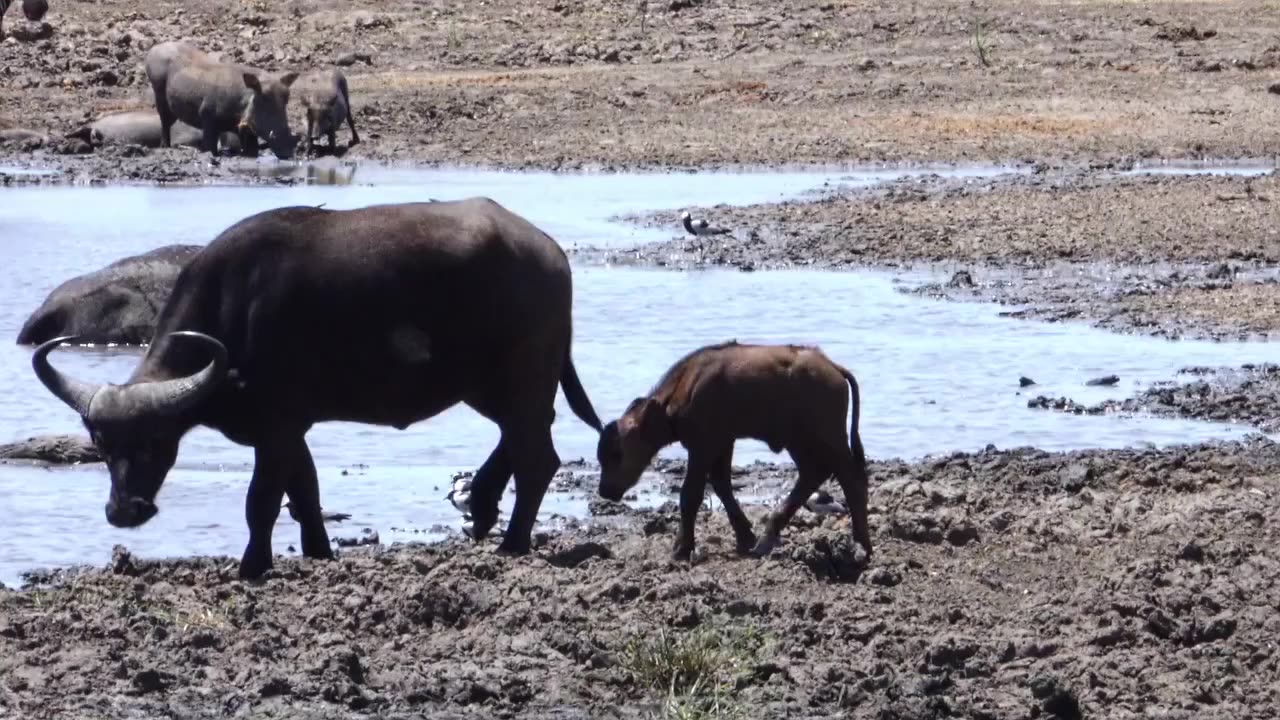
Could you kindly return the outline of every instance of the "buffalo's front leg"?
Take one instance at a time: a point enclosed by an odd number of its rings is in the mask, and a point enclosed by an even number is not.
[[[286,454],[277,447],[255,447],[255,469],[246,495],[245,518],[249,529],[250,537],[240,565],[239,572],[241,578],[250,579],[259,577],[273,566],[271,542],[272,531],[280,510],[289,470]]]
[[[319,495],[318,479],[313,459],[304,438],[299,438],[294,447],[293,465],[286,488],[286,493],[299,519],[301,530],[301,542],[303,555],[310,558],[332,560],[334,556],[327,531],[324,526]]]
[[[687,561],[691,559],[695,543],[695,532],[696,518],[704,499],[708,473],[710,468],[704,455],[690,451],[686,469],[686,476],[682,486],[679,501],[681,519],[672,557],[678,561]]]
[[[472,519],[472,538],[477,542],[483,540],[497,523],[499,510],[498,506],[503,491],[513,472],[511,464],[505,453],[501,440],[472,478],[470,512]]]

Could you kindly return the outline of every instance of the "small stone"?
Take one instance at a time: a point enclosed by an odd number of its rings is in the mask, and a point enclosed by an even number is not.
[[[1034,380],[1030,378],[1022,375],[1019,379],[1019,383],[1020,387],[1027,387],[1032,386],[1037,384]]]
[[[948,528],[945,534],[945,538],[947,542],[953,545],[961,547],[978,540],[979,536],[977,529],[966,523]]]
[[[1081,463],[1077,463],[1069,466],[1062,472],[1060,479],[1063,489],[1070,493],[1076,493],[1083,489],[1090,483],[1093,478],[1093,472],[1091,466]]]
[[[1192,539],[1180,549],[1178,556],[1181,559],[1199,563],[1204,561],[1205,555],[1203,548]]]
[[[117,575],[136,576],[138,571],[131,554],[125,546],[117,544],[113,546],[112,555],[112,572]]]
[[[165,675],[154,669],[142,670],[133,676],[132,682],[133,686],[141,693],[149,693],[163,690],[169,685],[169,678]]]
[[[1280,82],[1275,82],[1268,86],[1268,92],[1272,94],[1280,95]]]
[[[901,583],[901,577],[897,572],[890,568],[880,566],[872,570],[868,575],[868,580],[871,584],[883,587],[894,587]]]
[[[1086,386],[1113,386],[1119,382],[1119,377],[1115,375],[1108,375],[1092,379],[1086,382]]]

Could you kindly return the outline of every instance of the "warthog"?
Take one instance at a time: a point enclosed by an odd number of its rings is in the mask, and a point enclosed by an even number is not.
[[[171,147],[171,128],[178,119],[202,130],[201,149],[217,155],[220,133],[234,132],[240,135],[243,152],[252,156],[257,154],[259,137],[263,139],[278,158],[287,159],[293,156],[299,138],[290,129],[287,110],[291,86],[299,75],[293,71],[277,76],[246,66],[222,62],[188,44],[176,40],[155,45],[146,55],[145,68],[153,90],[156,108],[161,124],[161,147]]]
[[[347,210],[287,206],[251,215],[224,230],[184,266],[162,311],[150,346],[125,385],[88,383],[64,375],[51,365],[47,355],[67,338],[53,338],[32,353],[33,370],[47,389],[79,414],[105,459],[111,479],[106,519],[116,527],[140,527],[157,513],[156,499],[186,432],[203,425],[256,452],[244,510],[250,537],[239,568],[243,577],[258,577],[272,565],[271,534],[286,494],[300,517],[303,555],[314,558],[333,557],[322,519],[318,480],[305,435],[316,422],[343,421],[405,428],[463,402],[499,426],[501,438],[474,478],[471,505],[477,542],[496,524],[500,497],[513,472],[516,480],[515,506],[500,551],[528,554],[537,510],[560,462],[550,435],[557,390],[561,388],[574,414],[598,431],[602,428],[571,361],[572,278],[567,256],[552,237],[490,199],[474,198],[460,201],[382,205]]]
[[[182,268],[202,247],[194,245],[168,245],[141,254],[123,258],[95,271],[69,279],[52,290],[38,309],[31,314],[19,332],[16,343],[24,345],[39,344],[56,337],[69,335],[79,337],[83,342],[137,344],[147,343],[154,333],[160,308],[164,305]]]
[[[347,80],[341,71],[334,69],[305,74],[295,85],[294,89],[306,113],[306,153],[313,153],[313,139],[317,133],[327,135],[330,152],[335,150],[337,129],[345,120],[351,132],[348,148],[360,142],[351,111]]]
[[[790,345],[756,345],[731,342],[699,348],[674,364],[647,396],[634,399],[620,418],[607,424],[599,439],[597,454],[601,469],[599,495],[616,502],[632,487],[660,449],[678,441],[688,450],[687,472],[680,496],[681,523],[674,550],[676,559],[689,559],[694,547],[694,526],[708,480],[725,507],[736,537],[738,552],[766,555],[780,543],[780,533],[800,506],[834,473],[843,489],[851,516],[853,537],[871,558],[871,543],[867,523],[867,464],[858,432],[859,392],[855,376],[814,347]],[[757,544],[750,523],[733,496],[729,478],[735,440],[748,438],[762,441],[776,454],[788,450],[800,474],[790,494],[766,520],[765,535]],[[843,423],[849,407],[848,394],[852,396],[852,416],[846,440]]]
[[[137,145],[150,148],[162,147],[162,124],[156,112],[147,110],[132,110],[104,115],[65,135],[69,138],[78,138],[95,146],[108,145]],[[170,128],[170,145],[175,146],[200,147],[203,137],[202,130],[177,120]],[[236,154],[241,150],[239,133],[233,132],[222,132],[219,137],[222,148]]]

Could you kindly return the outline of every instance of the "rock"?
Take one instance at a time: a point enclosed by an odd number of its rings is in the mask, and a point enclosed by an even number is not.
[[[1280,95],[1280,82],[1275,82],[1268,86],[1268,91],[1272,94]]]
[[[954,273],[950,280],[947,283],[947,287],[952,289],[967,288],[972,288],[976,285],[969,271],[965,270],[961,270]]]
[[[1178,557],[1181,559],[1199,563],[1204,561],[1205,555],[1203,548],[1194,540],[1191,540],[1179,550]]]
[[[607,500],[599,497],[592,497],[588,504],[588,510],[591,515],[596,516],[617,516],[630,514],[635,511],[628,505],[624,503]]]
[[[1019,383],[1020,387],[1027,387],[1032,386],[1037,384],[1034,380],[1025,376],[1019,377]]]
[[[1119,382],[1119,377],[1115,375],[1109,375],[1092,379],[1086,382],[1086,386],[1113,386]]]
[[[1085,488],[1093,480],[1093,471],[1091,466],[1081,463],[1073,463],[1065,468],[1062,472],[1060,478],[1061,485],[1064,490],[1070,493],[1075,493]]]
[[[966,523],[962,523],[948,528],[945,534],[945,538],[948,543],[957,546],[964,546],[979,539],[979,534],[976,528]]]
[[[988,518],[988,525],[997,532],[1002,532],[1006,529],[1016,520],[1016,516],[1011,512],[1007,510],[1002,510],[995,513]]]
[[[607,547],[595,542],[589,541],[577,544],[567,549],[552,553],[547,559],[548,563],[556,567],[569,568],[577,567],[594,558],[610,559],[614,556]]]
[[[131,552],[124,546],[118,544],[113,546],[111,566],[113,573],[117,575],[134,576],[138,575],[138,569],[133,560]]]
[[[910,542],[929,544],[942,544],[944,536],[935,518],[925,515],[903,514],[891,518],[887,529],[892,537]]]
[[[140,671],[133,676],[132,683],[135,689],[141,694],[145,694],[164,690],[171,685],[174,678],[172,674],[150,669]]]
[[[101,462],[103,458],[100,452],[87,437],[71,435],[35,436],[26,440],[0,445],[0,460],[27,460],[59,465],[95,462]]]
[[[1044,675],[1039,675],[1031,679],[1029,685],[1033,698],[1039,701],[1040,709],[1051,717],[1058,718],[1062,720],[1078,720],[1083,716],[1078,701],[1073,693],[1068,689],[1062,686],[1055,677]]]
[[[877,67],[877,63],[870,58],[863,58],[856,65],[857,70],[865,72],[875,69]]]
[[[871,584],[883,587],[893,587],[899,585],[902,581],[901,577],[895,570],[882,566],[873,569],[868,575],[868,580]]]
[[[1228,263],[1223,262],[1218,264],[1211,268],[1206,273],[1206,278],[1211,279],[1229,279],[1234,275],[1234,271]]]
[[[816,578],[833,582],[855,582],[861,574],[865,565],[865,558],[861,548],[847,532],[825,531],[814,532],[812,543],[799,544],[791,548],[791,558],[808,567]]]

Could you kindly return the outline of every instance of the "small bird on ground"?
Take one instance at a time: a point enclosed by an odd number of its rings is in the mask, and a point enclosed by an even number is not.
[[[329,512],[322,511],[322,519],[326,522],[341,522],[351,518],[351,515],[347,513]],[[302,522],[298,514],[291,501],[285,503],[283,507],[287,509],[291,518],[296,522]]]
[[[843,504],[837,501],[827,492],[823,490],[818,490],[811,496],[805,504],[805,507],[815,514],[825,515],[838,514],[847,514],[848,511]]]
[[[465,519],[470,519],[470,510],[472,479],[469,477],[459,477],[454,480],[452,488],[446,497],[458,511],[462,513]]]
[[[730,229],[711,226],[706,219],[701,219],[694,221],[688,211],[683,211],[681,215],[682,224],[685,230],[690,234],[698,237],[716,235],[727,234],[731,233]]]

